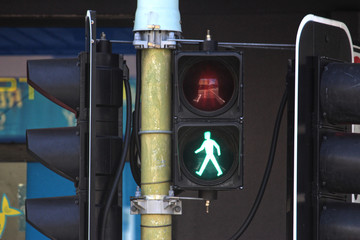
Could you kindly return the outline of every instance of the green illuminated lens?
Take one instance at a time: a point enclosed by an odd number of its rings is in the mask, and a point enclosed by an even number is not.
[[[236,157],[238,154],[238,140],[239,132],[237,128],[229,126],[210,126],[208,127],[182,127],[179,132],[179,138],[181,143],[179,147],[180,156],[188,173],[197,179],[208,181],[216,180],[226,175],[237,161]]]
[[[195,172],[197,175],[202,176],[203,173],[209,162],[210,161],[211,161],[217,171],[217,176],[221,176],[223,173],[216,158],[215,157],[213,151],[215,147],[217,151],[217,155],[220,156],[221,154],[220,147],[217,143],[217,142],[211,139],[210,140],[211,132],[207,130],[204,134],[205,139],[202,144],[200,148],[195,151],[195,155],[201,151],[205,150],[206,155],[204,160],[203,161],[199,170]]]

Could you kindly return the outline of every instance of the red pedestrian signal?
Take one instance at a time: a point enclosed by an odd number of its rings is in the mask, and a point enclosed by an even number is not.
[[[200,52],[179,52],[175,53],[174,80],[173,127],[175,132],[175,136],[173,149],[174,155],[173,170],[175,188],[187,190],[228,190],[243,187],[243,141],[243,111],[242,55],[238,52],[198,51]]]
[[[229,103],[233,96],[235,91],[235,84],[236,78],[235,74],[220,61],[210,60],[204,60],[198,59],[198,62],[183,71],[180,77],[180,83],[182,86],[183,93],[187,103],[196,109],[207,112],[213,112],[224,107]]]

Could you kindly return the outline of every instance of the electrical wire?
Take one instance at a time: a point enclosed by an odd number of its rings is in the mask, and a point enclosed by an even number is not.
[[[251,222],[257,211],[260,204],[265,191],[266,187],[271,171],[274,160],[279,132],[282,118],[286,104],[287,100],[287,89],[285,89],[278,111],[275,123],[274,128],[271,145],[269,155],[268,161],[262,181],[256,198],[250,211],[247,217],[244,222],[233,236],[228,240],[235,240],[239,238],[245,231]]]
[[[270,50],[285,50],[294,51],[295,49],[295,44],[284,44],[264,43],[235,43],[223,42],[219,42],[218,45],[222,47],[239,48],[261,49]]]
[[[124,146],[121,157],[120,163],[117,169],[115,176],[111,185],[111,188],[107,197],[102,219],[101,224],[99,228],[99,233],[100,239],[105,240],[105,232],[109,211],[113,201],[115,194],[117,190],[117,187],[120,181],[124,167],[128,150],[129,149],[130,137],[132,117],[132,110],[131,93],[129,79],[125,80],[126,106],[126,120],[125,141]]]
[[[270,50],[288,50],[292,51],[295,50],[295,44],[287,44],[267,43],[244,43],[224,42],[218,42],[218,46],[221,47],[234,49],[239,48],[263,49]],[[178,43],[190,45],[198,45],[205,42],[206,40],[185,39],[173,39]]]
[[[141,84],[141,52],[139,49],[136,54],[136,89],[135,106],[133,126],[131,139],[130,160],[129,159],[132,176],[139,187],[141,184],[141,171],[138,162],[141,158],[141,148],[139,134],[138,134],[140,127],[140,106]]]
[[[136,59],[136,88],[135,107],[135,126],[134,124],[135,130],[135,140],[136,146],[138,150],[138,156],[141,160],[141,150],[140,139],[138,134],[140,127],[140,106],[141,86],[141,70],[142,72],[141,65],[141,52],[139,49],[136,54],[137,54]]]
[[[140,186],[141,184],[141,172],[140,168],[138,164],[139,157],[138,152],[138,150],[136,146],[135,139],[136,135],[136,131],[134,130],[135,122],[135,112],[133,112],[133,124],[131,136],[129,154],[129,159],[130,167],[132,174],[133,177],[137,185]]]

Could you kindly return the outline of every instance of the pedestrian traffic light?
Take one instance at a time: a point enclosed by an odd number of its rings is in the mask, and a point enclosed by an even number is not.
[[[358,87],[360,83],[360,65],[352,63],[352,42],[348,30],[344,24],[331,20],[309,15],[303,21],[299,30],[297,44],[297,58],[295,90],[294,146],[294,172],[293,239],[303,240],[334,239],[360,239],[360,205],[352,202],[351,194],[360,194],[360,182],[359,178],[360,168],[360,135],[352,132],[352,124],[360,124],[360,91]]]
[[[193,52],[177,51],[174,56],[174,88],[173,114],[174,144],[173,148],[174,160],[173,164],[174,186],[180,189],[193,190],[225,190],[239,188],[243,183],[242,147],[243,131],[243,109],[242,54],[234,51],[201,51]]]
[[[42,163],[50,169],[74,182],[76,187],[76,196],[70,196],[50,198],[26,199],[26,211],[27,221],[42,233],[52,239],[69,240],[99,239],[99,227],[107,195],[108,185],[112,180],[120,161],[122,150],[122,103],[123,79],[129,75],[123,56],[112,53],[110,41],[106,39],[104,33],[99,40],[94,41],[96,34],[95,13],[89,10],[87,18],[87,43],[86,52],[79,53],[79,58],[63,59],[32,60],[27,62],[28,83],[46,97],[61,106],[73,112],[77,119],[77,126],[73,127],[27,130],[27,146],[29,151]],[[112,200],[111,211],[108,216],[105,234],[106,239],[121,239],[122,233],[122,216],[121,199],[117,198]]]

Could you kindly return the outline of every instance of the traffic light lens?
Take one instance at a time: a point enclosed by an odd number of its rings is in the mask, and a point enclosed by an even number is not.
[[[238,152],[239,146],[235,146],[239,139],[239,133],[237,128],[233,126],[210,126],[204,127],[194,126],[185,126],[180,129],[179,134],[180,143],[179,150],[181,161],[184,165],[186,171],[185,174],[190,175],[195,180],[206,181],[206,185],[210,182],[224,179],[233,172],[232,170],[237,167],[238,159]]]
[[[194,151],[195,155],[202,151],[205,151],[205,157],[203,161],[199,170],[195,172],[195,173],[201,177],[203,173],[209,162],[210,161],[211,161],[217,171],[217,176],[219,176],[223,175],[223,173],[221,169],[217,159],[215,157],[214,152],[214,148],[216,148],[217,152],[217,156],[219,157],[221,156],[221,152],[219,144],[214,140],[209,137],[211,137],[211,133],[210,131],[206,131],[205,133],[204,131],[204,139],[205,139],[202,144],[198,149]]]
[[[235,88],[235,76],[223,62],[214,60],[205,60],[193,64],[185,73],[183,79],[183,93],[188,103],[195,108],[204,111],[215,111],[224,107],[231,99],[234,94]]]

